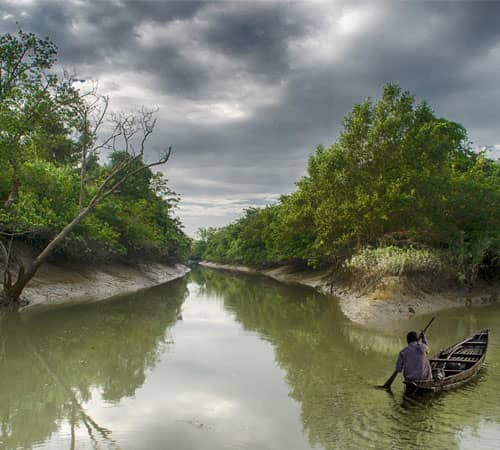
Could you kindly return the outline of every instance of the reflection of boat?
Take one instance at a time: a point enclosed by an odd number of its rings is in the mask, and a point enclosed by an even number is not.
[[[406,383],[406,392],[410,393],[430,391],[440,391],[452,389],[461,385],[469,381],[477,375],[485,358],[488,344],[489,333],[488,329],[484,329],[479,332],[441,351],[430,360],[433,375],[433,379],[428,381],[421,381]]]

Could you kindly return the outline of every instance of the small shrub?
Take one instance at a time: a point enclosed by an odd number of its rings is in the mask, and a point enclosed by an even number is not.
[[[449,253],[443,250],[431,249],[401,248],[393,246],[373,248],[365,248],[344,262],[344,269],[351,273],[360,272],[369,275],[390,276],[425,273],[439,274],[449,276],[455,271]]]

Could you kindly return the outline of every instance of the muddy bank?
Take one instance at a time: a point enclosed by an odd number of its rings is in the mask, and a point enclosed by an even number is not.
[[[286,266],[272,269],[257,269],[245,266],[223,264],[208,262],[201,262],[203,266],[220,269],[262,274],[283,282],[296,283],[312,287],[325,295],[331,295],[338,298],[341,309],[348,318],[354,322],[371,327],[383,327],[392,322],[407,319],[416,315],[428,314],[436,311],[458,307],[469,307],[493,304],[500,301],[500,283],[490,284],[480,283],[472,289],[444,288],[439,288],[405,276],[396,276],[384,277],[376,282],[364,283],[361,279],[349,283],[332,281],[332,270],[316,271],[298,271]]]
[[[110,264],[93,266],[91,267],[78,265],[68,266],[49,264],[44,265],[23,292],[23,299],[30,303],[24,309],[42,305],[56,305],[66,303],[95,301],[102,300],[117,295],[133,292],[165,283],[184,276],[190,269],[181,264],[169,265],[154,263],[130,265],[112,263]]]

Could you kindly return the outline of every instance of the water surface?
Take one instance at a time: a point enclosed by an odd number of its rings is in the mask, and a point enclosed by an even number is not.
[[[425,449],[495,449],[500,444],[500,376],[500,308],[496,306],[440,312],[428,335],[432,349],[438,350],[485,326],[492,330],[486,366],[477,380],[460,390],[417,401],[403,398],[401,379],[395,381],[394,396],[372,388],[389,377],[408,328],[421,328],[429,318],[423,317],[395,324],[383,333],[354,325],[342,315],[335,301],[302,287],[284,285],[262,277],[199,268],[185,278],[157,288],[105,302],[53,309],[43,309],[19,315],[4,315],[0,319],[0,449],[14,449],[208,449]]]

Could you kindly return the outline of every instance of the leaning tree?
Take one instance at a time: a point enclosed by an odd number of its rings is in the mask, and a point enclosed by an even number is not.
[[[6,213],[15,204],[21,184],[20,168],[25,160],[31,158],[34,138],[39,141],[48,125],[55,120],[64,122],[68,136],[72,136],[80,156],[79,168],[80,188],[76,213],[29,264],[18,262],[16,273],[12,268],[11,245],[0,242],[0,259],[3,263],[2,289],[0,293],[0,304],[18,305],[24,288],[33,278],[40,267],[73,230],[107,198],[115,193],[128,180],[153,167],[165,164],[171,156],[171,146],[164,150],[154,160],[146,160],[145,153],[156,124],[156,109],[143,108],[134,113],[112,113],[109,108],[109,98],[98,94],[95,85],[86,92],[76,88],[76,79],[66,76],[61,79],[49,72],[55,62],[57,48],[47,39],[40,39],[33,34],[20,31],[16,36],[6,34],[0,38],[0,162],[3,169],[8,167],[11,173],[12,186],[6,200],[0,204],[0,208]],[[88,183],[87,170],[89,159],[98,155],[102,151],[121,154],[120,161],[113,165],[98,182]],[[16,232],[10,232],[11,238]]]

